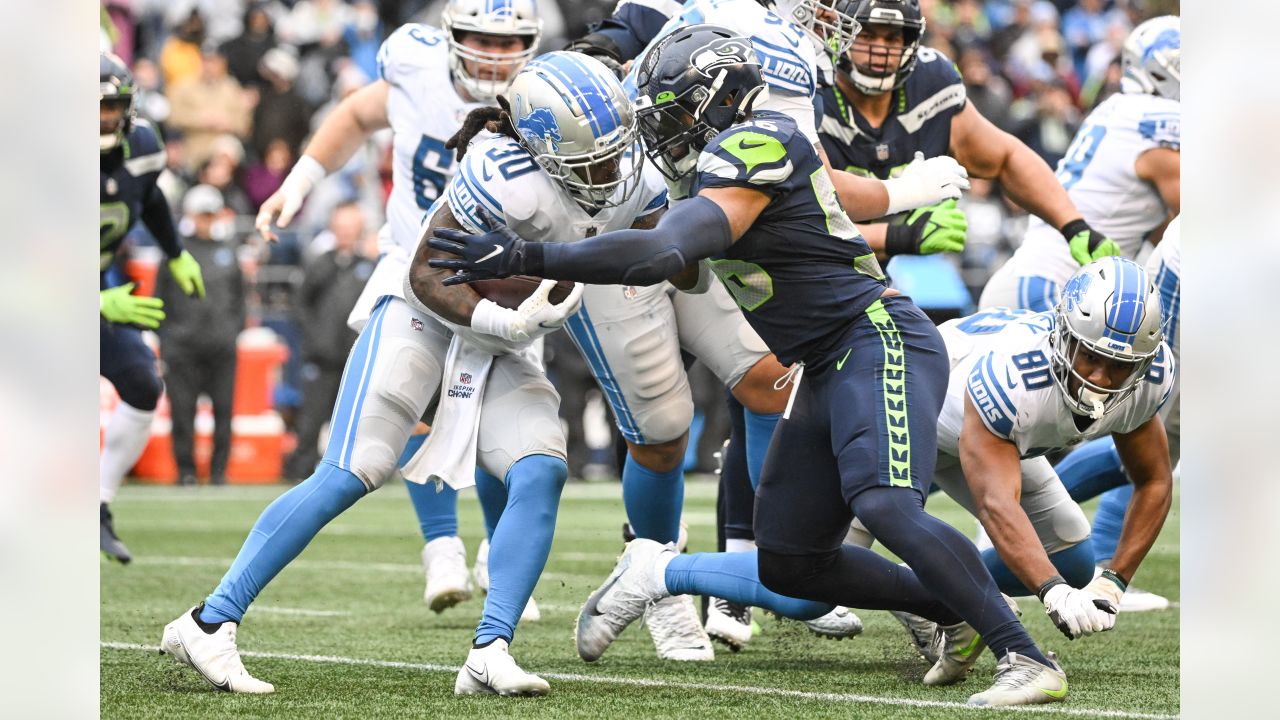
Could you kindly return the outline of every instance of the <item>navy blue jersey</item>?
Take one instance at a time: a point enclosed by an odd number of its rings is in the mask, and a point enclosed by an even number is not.
[[[176,257],[181,251],[168,204],[157,184],[159,175],[166,165],[166,153],[158,133],[148,121],[138,119],[120,147],[100,156],[100,270],[105,271],[114,259],[116,252],[128,231],[141,218],[168,256]]]
[[[759,111],[747,122],[736,125],[716,135],[699,156],[692,192],[705,188],[747,187],[767,194],[773,198],[747,232],[722,255],[711,259],[713,269],[743,310],[750,323],[784,365],[803,359],[808,365],[820,365],[837,348],[852,322],[883,293],[887,283],[873,252],[839,205],[834,186],[815,150],[790,117],[777,112]]]
[[[857,111],[838,87],[826,87],[821,90],[823,116],[820,123],[819,135],[832,167],[866,176],[888,179],[911,161],[918,150],[928,158],[949,154],[951,119],[964,108],[966,101],[965,87],[951,60],[942,53],[922,46],[918,52],[918,62],[902,86],[893,92],[888,116],[880,128],[873,128]]]

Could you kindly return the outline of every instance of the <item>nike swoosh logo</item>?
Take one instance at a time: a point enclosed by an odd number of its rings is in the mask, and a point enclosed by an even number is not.
[[[476,679],[483,684],[488,685],[489,681],[488,671],[486,665],[482,670],[478,670],[467,662],[466,667],[467,671]]]
[[[1012,376],[1008,368],[1006,366],[1006,376],[1007,386],[1011,389],[1016,389],[1017,385]]]
[[[846,352],[844,356],[836,363],[836,370],[841,371],[845,363],[851,353],[852,348],[849,348]]]
[[[562,325],[558,323],[553,324],[549,325],[544,321],[539,321],[539,327],[546,329],[550,329],[554,330],[562,327]]]
[[[624,558],[625,565],[619,566],[619,571],[610,578],[601,588],[591,595],[583,609],[583,613],[593,617],[603,615],[597,610],[599,601],[617,582],[629,564],[629,558]]]
[[[964,648],[958,651],[961,656],[967,658],[972,654],[981,641],[981,637],[979,635],[975,635],[969,644]]]
[[[1068,691],[1068,686],[1066,681],[1064,680],[1060,689],[1056,690],[1051,690],[1044,688],[1038,688],[1048,696],[1055,699],[1063,699],[1066,695]]]
[[[748,150],[760,147],[762,147],[767,143],[761,142],[756,142],[748,144],[748,141],[740,140],[737,144],[738,148],[745,150]]]
[[[194,669],[212,686],[216,689],[225,692],[231,692],[231,688],[229,678],[225,679],[221,682],[216,682],[198,666],[193,662],[188,664]],[[179,634],[177,639],[187,658],[191,658],[191,652],[187,647],[185,642]]]
[[[503,246],[496,244],[494,246],[494,250],[474,262],[477,264],[482,263],[501,254],[504,250]]]
[[[491,180],[493,176],[490,171],[487,163],[482,163],[482,170],[481,174],[486,182]]]

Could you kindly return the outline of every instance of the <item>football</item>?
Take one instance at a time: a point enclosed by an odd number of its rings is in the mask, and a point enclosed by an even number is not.
[[[506,278],[477,281],[469,284],[479,295],[505,308],[514,309],[536,291],[543,279],[531,276],[517,275]],[[565,300],[573,288],[574,283],[567,281],[559,281],[549,296],[552,303],[557,304]]]

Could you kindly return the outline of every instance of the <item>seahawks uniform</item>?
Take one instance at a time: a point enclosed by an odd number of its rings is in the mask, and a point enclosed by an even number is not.
[[[425,214],[440,195],[456,168],[453,152],[445,149],[445,142],[456,132],[469,112],[483,104],[465,100],[458,94],[449,69],[449,54],[447,38],[443,31],[426,25],[413,23],[400,26],[381,46],[377,58],[379,77],[390,85],[386,111],[393,134],[393,184],[386,208],[390,236],[379,235],[380,261],[348,321],[358,331],[367,320],[374,304],[385,294],[403,298],[403,273],[418,244],[420,224]]]
[[[802,361],[789,415],[776,428],[757,493],[755,532],[760,549],[799,555],[839,548],[851,521],[851,502],[860,491],[881,485],[912,488],[923,494],[932,480],[936,434],[933,428],[945,394],[947,366],[943,345],[932,323],[904,296],[883,297],[887,284],[873,253],[842,209],[829,176],[815,150],[788,115],[763,110],[716,136],[700,154],[692,188],[744,187],[766,193],[773,198],[745,234],[712,262],[716,274],[733,296],[752,325],[784,365]]]
[[[1180,102],[1151,95],[1119,93],[1107,99],[1087,117],[1057,168],[1057,177],[1084,218],[1095,229],[1115,241],[1126,258],[1136,258],[1147,235],[1165,221],[1169,212],[1155,187],[1136,176],[1135,162],[1142,153],[1157,147],[1180,148]],[[1037,218],[1031,218],[1023,244],[990,280],[981,297],[980,307],[1001,306],[1045,310],[1054,306],[1063,285],[1079,269],[1060,233]]]
[[[940,329],[946,344],[952,368],[948,394],[938,421],[937,484],[976,517],[977,508],[959,463],[959,438],[963,424],[965,398],[969,398],[989,432],[1016,445],[1023,462],[1020,501],[1048,554],[1055,553],[1083,542],[1089,535],[1089,521],[1069,495],[1045,455],[1098,437],[1131,432],[1150,420],[1167,401],[1175,384],[1175,360],[1167,345],[1162,344],[1147,375],[1133,394],[1095,421],[1075,414],[1066,406],[1052,374],[1050,341],[1056,322],[1055,313],[996,308],[945,323]]]
[[[825,87],[821,91],[823,113],[819,133],[823,147],[833,168],[884,180],[895,176],[911,161],[918,150],[927,158],[948,155],[950,146],[951,121],[965,106],[967,96],[963,82],[952,61],[944,54],[929,47],[919,47],[917,54],[917,63],[902,85],[893,91],[888,116],[879,128],[873,127],[854,108],[851,102],[837,86]]]

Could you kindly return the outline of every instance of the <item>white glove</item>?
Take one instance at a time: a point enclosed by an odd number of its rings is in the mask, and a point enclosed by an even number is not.
[[[1106,600],[1118,611],[1125,589],[1121,584],[1123,581],[1110,577],[1106,574],[1102,574],[1093,580],[1085,589]],[[1104,630],[1109,630],[1114,627],[1117,615],[1113,614],[1107,614],[1108,623]]]
[[[577,282],[566,299],[558,304],[550,303],[549,293],[558,284],[553,280],[543,280],[536,291],[522,302],[516,310],[505,308],[487,299],[481,300],[472,313],[471,329],[496,336],[511,342],[524,342],[547,334],[561,327],[571,315],[577,312],[585,286]]]
[[[303,155],[297,162],[278,190],[263,203],[255,220],[255,227],[263,238],[272,242],[277,238],[270,228],[273,216],[279,215],[275,222],[278,227],[284,227],[288,225],[313,187],[323,179],[327,173],[321,163],[308,155]]]
[[[899,177],[883,181],[888,197],[887,215],[936,204],[948,199],[959,199],[963,191],[970,189],[967,170],[949,155],[925,159],[922,152],[917,151],[912,162],[904,168]]]
[[[1062,582],[1048,590],[1043,600],[1046,612],[1055,625],[1070,639],[1089,635],[1107,630],[1114,626],[1115,616],[1114,606],[1105,599],[1086,589],[1075,589]],[[1103,606],[1111,608],[1109,612]]]

